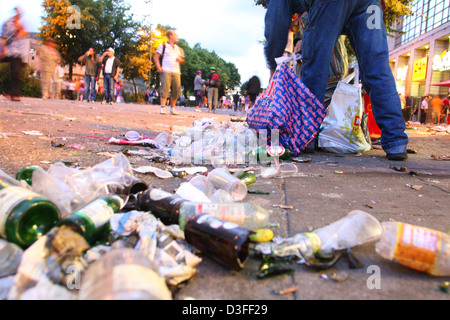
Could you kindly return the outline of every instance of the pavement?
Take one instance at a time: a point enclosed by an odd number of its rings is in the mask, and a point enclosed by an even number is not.
[[[406,130],[410,138],[409,149],[416,151],[404,162],[393,162],[386,159],[383,151],[374,149],[361,155],[350,154],[340,155],[319,151],[301,156],[311,158],[310,162],[296,163],[300,176],[281,179],[259,179],[251,188],[269,191],[269,195],[250,194],[244,199],[273,211],[273,222],[280,225],[274,229],[275,236],[285,238],[325,226],[345,216],[353,210],[363,210],[381,221],[399,221],[450,233],[450,161],[436,160],[431,155],[450,156],[450,133],[433,131],[433,127],[415,125],[415,129]],[[106,159],[100,151],[110,152],[118,149],[100,138],[120,135],[130,129],[149,134],[189,127],[195,119],[216,117],[223,122],[234,116],[245,116],[245,114],[221,110],[215,115],[205,112],[199,113],[190,108],[180,108],[177,116],[159,116],[159,107],[146,105],[125,105],[103,106],[97,103],[87,104],[76,102],[24,98],[21,103],[13,103],[0,96],[0,132],[4,134],[0,141],[0,168],[11,175],[27,164],[48,166],[51,161],[64,160],[76,161],[81,166],[92,166]],[[437,277],[419,272],[384,259],[375,252],[375,242],[355,247],[352,251],[364,266],[352,270],[344,257],[331,269],[317,271],[303,264],[291,263],[294,273],[261,280],[256,279],[261,260],[258,256],[250,255],[241,271],[231,271],[202,255],[203,261],[197,268],[197,275],[178,287],[173,299],[223,300],[449,300],[450,296],[436,289],[450,277]],[[170,191],[176,189],[184,179],[161,180],[153,176],[146,175],[141,177],[154,186]],[[347,277],[345,281],[338,282],[331,279],[332,275],[344,272]],[[52,140],[65,141],[65,148],[54,148],[49,145]],[[37,130],[43,133],[41,137],[24,134],[25,130]],[[75,150],[68,147],[75,142],[85,146],[85,150]],[[143,164],[139,158],[129,160],[135,166]],[[397,171],[391,166],[405,166],[406,172]],[[287,206],[293,209],[281,209],[273,205]],[[375,273],[377,286],[373,286]],[[289,293],[279,294],[287,288]]]

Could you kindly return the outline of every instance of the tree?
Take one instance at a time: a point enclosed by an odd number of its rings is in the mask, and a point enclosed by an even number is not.
[[[69,64],[69,76],[71,79],[73,66],[77,61],[78,57],[85,53],[92,44],[92,40],[94,37],[94,32],[98,23],[96,18],[100,13],[102,8],[101,3],[93,0],[74,0],[70,1],[66,0],[45,0],[42,5],[44,9],[44,13],[42,17],[42,26],[40,29],[39,37],[43,39],[50,37],[56,40],[65,63]]]
[[[411,5],[414,0],[384,0],[385,4],[385,9],[383,18],[387,31],[390,35],[401,32],[395,29],[395,25],[400,21],[401,17],[411,14]],[[267,0],[254,0],[256,5],[260,5],[267,9]]]
[[[388,36],[395,36],[395,34],[399,34],[404,33],[396,28],[397,24],[401,21],[402,17],[409,15],[411,15],[411,5],[414,0],[384,0],[385,5],[385,9],[383,13],[383,19]],[[355,54],[350,42],[347,37],[345,44],[349,55],[349,59],[352,60],[355,58]],[[254,0],[256,5],[260,5],[267,9],[267,4],[266,0]]]

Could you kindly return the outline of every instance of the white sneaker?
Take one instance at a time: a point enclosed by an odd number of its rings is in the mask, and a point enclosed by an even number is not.
[[[165,109],[166,108],[162,107],[161,108],[160,114],[165,115],[166,114]]]
[[[179,115],[179,114],[176,110],[176,109],[171,107],[170,112],[172,115]]]

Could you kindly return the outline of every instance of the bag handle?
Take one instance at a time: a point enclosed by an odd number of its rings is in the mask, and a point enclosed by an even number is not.
[[[277,70],[281,68],[281,66],[283,63],[287,63],[293,61],[293,57],[291,56],[282,56],[278,58],[275,58],[275,62],[277,63]]]
[[[348,84],[351,80],[355,79],[354,85],[357,86],[359,86],[359,82],[360,76],[359,67],[357,63],[355,63],[354,70],[355,71],[342,80],[340,81],[343,82],[344,82]]]

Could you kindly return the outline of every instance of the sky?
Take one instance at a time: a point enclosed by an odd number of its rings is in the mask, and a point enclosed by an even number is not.
[[[158,24],[168,25],[175,29],[180,38],[186,40],[191,47],[198,43],[205,49],[216,52],[225,61],[234,63],[238,69],[241,76],[241,83],[249,80],[254,74],[260,78],[263,87],[267,86],[270,75],[266,65],[263,50],[263,46],[260,42],[264,40],[264,23],[265,9],[260,6],[255,6],[254,0],[153,0],[153,6],[146,5],[144,0],[125,0],[130,4],[136,20],[142,20],[146,14],[155,28]],[[0,0],[0,24],[12,16],[14,7],[19,6],[24,10],[24,17],[23,22],[28,31],[37,32],[41,24],[41,18],[43,11],[41,5],[43,1],[29,0]]]

